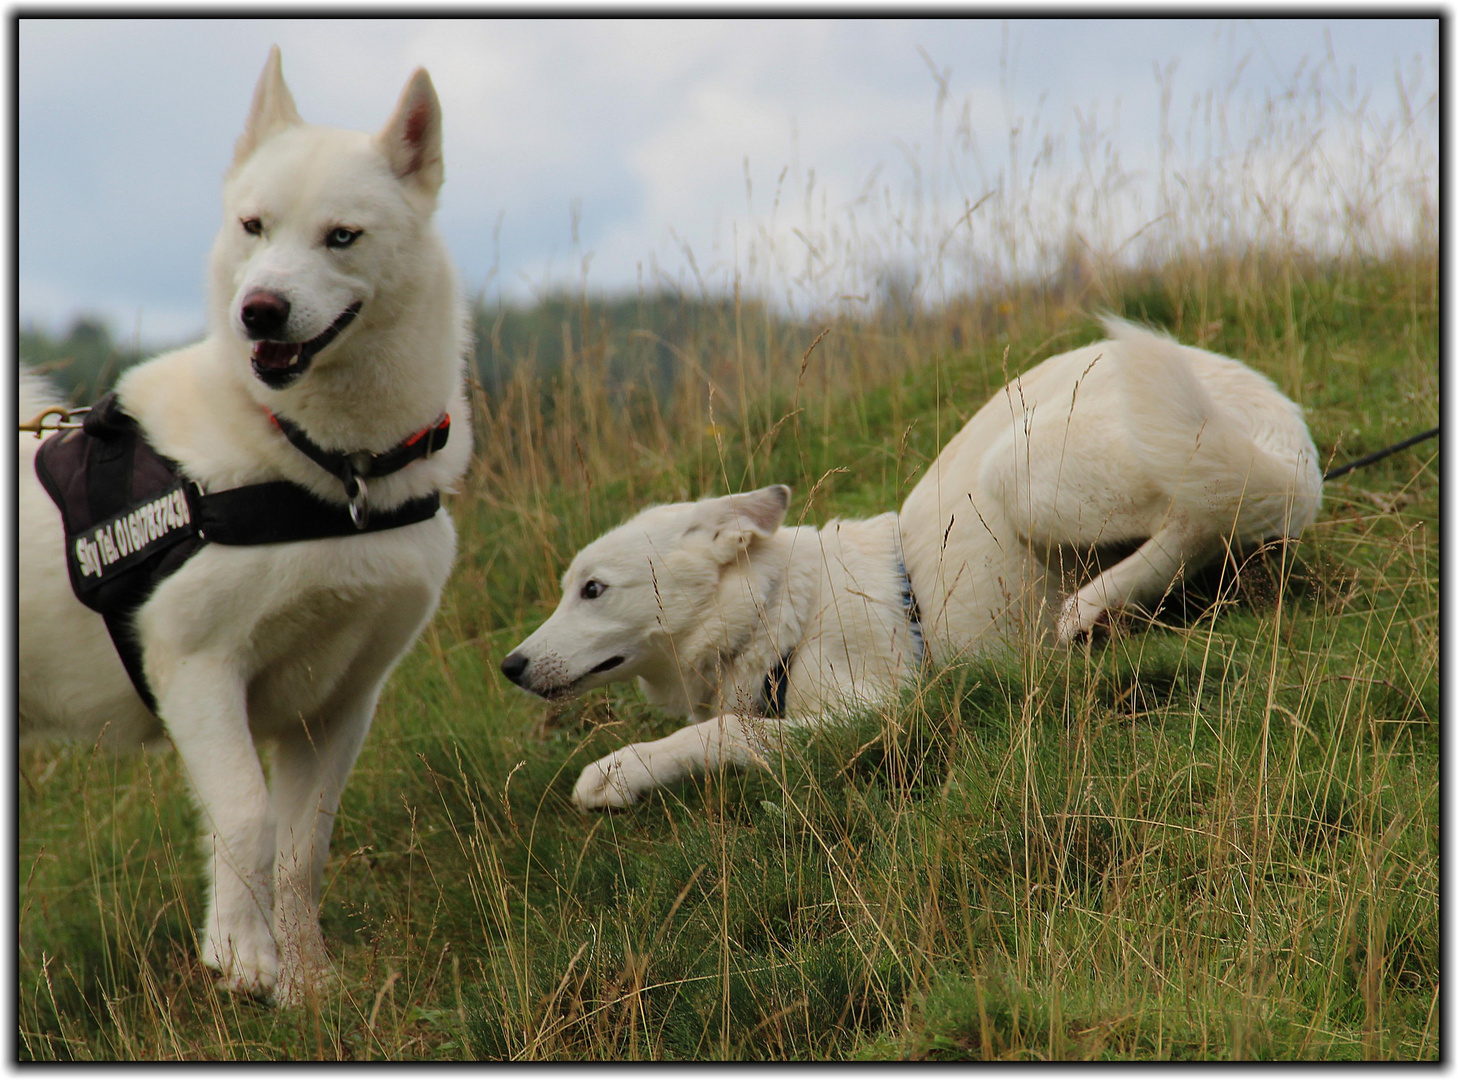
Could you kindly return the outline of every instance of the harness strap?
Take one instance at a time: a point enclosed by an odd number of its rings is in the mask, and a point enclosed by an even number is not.
[[[766,718],[783,719],[785,715],[789,670],[797,651],[796,647],[792,647],[781,655],[775,666],[766,674],[761,689],[761,696]],[[915,665],[919,667],[924,659],[924,642],[920,609],[902,558],[898,553],[897,567],[901,582],[901,599],[914,644]]]
[[[761,697],[765,711],[764,715],[769,718],[780,719],[784,718],[789,674],[789,666],[793,661],[796,650],[793,646],[783,654],[776,665],[765,677],[761,690]]]
[[[389,511],[372,513],[364,528],[355,527],[347,508],[321,501],[309,491],[287,481],[256,484],[209,494],[197,494],[195,487],[189,490],[201,539],[228,546],[247,546],[341,537],[392,529],[431,519],[441,507],[438,491],[413,499]]]
[[[915,666],[920,667],[925,657],[925,647],[921,611],[901,555],[898,550],[898,570],[902,585],[902,601],[915,649]]]

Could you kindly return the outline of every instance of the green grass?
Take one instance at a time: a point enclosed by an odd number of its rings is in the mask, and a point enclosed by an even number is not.
[[[556,604],[556,578],[575,549],[641,504],[784,480],[796,486],[791,516],[814,522],[894,508],[941,445],[1009,373],[1098,335],[1090,311],[1116,309],[1251,362],[1304,404],[1318,448],[1342,461],[1437,423],[1439,357],[1436,253],[1422,252],[1326,262],[1268,255],[1180,260],[1072,295],[1025,287],[890,323],[838,321],[807,355],[818,329],[720,307],[677,346],[674,377],[636,393],[617,350],[633,314],[571,326],[549,369],[508,364],[478,408],[480,461],[451,507],[461,533],[461,557],[437,618],[390,682],[336,824],[322,923],[341,977],[318,1002],[288,1011],[217,993],[195,957],[202,898],[195,818],[173,754],[116,759],[87,747],[22,751],[20,788],[19,1053],[23,1058],[984,1058],[1435,1059],[1439,1051],[1439,479],[1433,442],[1328,485],[1322,516],[1299,545],[1205,577],[1150,625],[1092,647],[937,670],[887,714],[852,717],[806,738],[770,773],[727,773],[657,793],[629,812],[583,818],[567,800],[580,767],[618,744],[667,734],[676,724],[621,686],[553,711],[504,684],[495,665]]]

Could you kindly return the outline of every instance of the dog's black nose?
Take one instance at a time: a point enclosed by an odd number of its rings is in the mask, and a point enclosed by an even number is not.
[[[501,671],[509,680],[518,685],[522,685],[522,677],[529,664],[529,658],[517,653],[511,653],[503,661],[501,665]]]
[[[240,313],[241,320],[251,339],[278,339],[286,326],[291,309],[290,301],[276,294],[262,290],[257,290],[245,296]]]

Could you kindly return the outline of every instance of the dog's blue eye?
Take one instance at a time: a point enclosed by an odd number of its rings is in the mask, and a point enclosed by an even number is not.
[[[589,580],[582,587],[580,591],[581,598],[589,600],[595,599],[601,595],[606,590],[607,586],[595,580]]]
[[[241,224],[245,232],[250,235],[255,236],[261,235],[263,229],[260,218],[253,218],[241,219]]]
[[[363,230],[353,230],[343,227],[338,227],[331,230],[327,235],[325,240],[326,246],[337,249],[349,247],[358,237]]]

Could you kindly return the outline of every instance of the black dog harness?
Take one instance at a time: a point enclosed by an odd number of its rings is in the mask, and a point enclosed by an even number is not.
[[[792,646],[780,658],[773,669],[766,674],[761,689],[762,715],[768,718],[783,719],[785,714],[789,669],[795,658],[797,646]],[[914,665],[920,666],[924,656],[924,642],[920,609],[902,558],[898,554],[898,572],[901,582],[902,604],[912,637],[915,655]]]
[[[341,537],[401,527],[433,518],[441,504],[438,491],[409,501],[394,509],[370,515],[364,477],[389,475],[445,446],[449,433],[449,414],[384,454],[339,454],[321,450],[295,425],[275,416],[273,420],[294,445],[344,482],[348,508],[325,502],[301,486],[288,481],[267,482],[211,493],[184,478],[177,463],[157,453],[111,393],[93,405],[80,426],[47,439],[34,458],[37,476],[61,511],[66,537],[66,554],[72,590],[83,604],[101,614],[129,677],[147,707],[156,713],[157,703],[145,679],[141,645],[132,626],[133,616],[163,580],[175,572],[206,543],[245,546]]]

